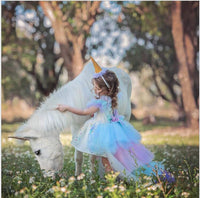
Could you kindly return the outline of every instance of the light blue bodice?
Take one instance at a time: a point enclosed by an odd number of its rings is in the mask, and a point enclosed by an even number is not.
[[[94,99],[90,101],[87,105],[87,107],[95,106],[99,108],[99,111],[94,114],[94,119],[96,119],[100,121],[100,120],[105,122],[107,122],[105,121],[110,122],[113,116],[113,111],[111,106],[111,102],[112,102],[111,98],[108,96],[102,95],[104,96],[102,96],[98,99]]]

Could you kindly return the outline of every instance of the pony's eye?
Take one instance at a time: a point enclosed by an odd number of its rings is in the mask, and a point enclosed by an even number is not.
[[[38,150],[34,152],[36,155],[40,155],[42,153],[40,152],[42,151]]]

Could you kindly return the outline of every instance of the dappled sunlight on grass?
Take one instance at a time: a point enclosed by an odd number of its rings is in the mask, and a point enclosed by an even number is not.
[[[9,136],[13,136],[15,134],[13,133],[2,133],[1,136],[1,147],[4,148],[10,147],[21,146],[25,146],[23,145],[27,146],[31,146],[30,145],[29,141],[21,141],[13,138],[9,138]]]
[[[1,147],[3,148],[17,146],[25,146],[23,145],[27,146],[31,146],[30,145],[29,141],[23,141],[12,138],[9,138],[9,136],[14,136],[14,133],[2,133],[1,136]]]
[[[142,137],[142,143],[146,145],[152,145],[150,144],[159,145],[165,144],[174,145],[199,145],[199,137],[198,130],[194,131],[181,127],[182,123],[180,122],[171,122],[171,124],[169,120],[161,120],[161,121],[154,124],[143,125],[141,121],[133,121],[131,122],[136,129],[141,133]],[[19,123],[14,123],[12,124],[3,124],[2,127],[2,132],[3,130],[1,142],[3,147],[14,144],[19,141],[17,140],[8,138],[8,136],[11,136],[15,134],[11,132],[6,132],[9,131],[14,131],[19,125]],[[67,133],[61,133],[60,136],[61,143],[65,146],[70,146],[71,144],[72,136],[71,134],[68,130]],[[24,143],[29,146],[29,144],[28,140]],[[6,127],[7,131],[3,131]]]
[[[140,132],[143,132],[149,130],[157,129],[161,129],[169,126],[174,127],[182,126],[183,124],[184,123],[168,119],[159,118],[158,120],[158,117],[156,123],[146,124],[144,125],[142,122],[142,120],[137,120],[131,121],[131,123],[134,127],[136,129]]]
[[[193,129],[182,127],[164,127],[166,128],[159,129],[149,130],[141,133],[142,137],[142,143],[146,144],[163,145],[161,144],[178,145],[194,145],[198,146],[199,144],[199,133],[198,129],[193,130]]]
[[[1,127],[1,129],[3,132],[7,132],[11,133],[15,131],[16,129],[17,131],[17,129],[20,125],[22,123],[3,123]]]
[[[168,135],[161,133],[160,134],[151,132],[153,133],[146,132],[148,133],[143,132],[142,134],[141,132],[142,138],[142,143],[146,145],[166,145],[164,144],[173,145],[194,145],[198,146],[199,144],[199,135],[197,134],[193,134],[186,136],[181,136],[177,134],[173,135]],[[1,143],[3,148],[17,144],[18,145],[22,144],[29,145],[29,143],[28,141],[22,142],[24,141],[18,141],[14,139],[7,137],[13,135],[13,133],[2,133]],[[61,133],[60,136],[60,140],[63,146],[69,146],[71,145],[72,135],[69,133],[63,134],[65,133]]]
[[[71,144],[72,137],[71,133],[66,133],[68,134],[61,133],[60,136],[60,140],[62,144],[62,145],[66,146],[70,146]]]
[[[198,146],[199,144],[199,136],[197,135],[193,135],[186,137],[182,137],[178,135],[171,136],[167,136],[162,134],[148,134],[142,133],[142,143],[146,145],[162,145],[166,144],[171,145],[194,145]]]

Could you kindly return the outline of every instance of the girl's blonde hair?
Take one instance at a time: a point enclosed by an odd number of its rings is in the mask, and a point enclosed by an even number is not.
[[[109,70],[107,70],[103,75],[104,78],[109,85],[110,88],[108,88],[102,78],[102,77],[95,78],[93,79],[102,90],[107,90],[108,92],[108,94],[107,95],[111,97],[112,101],[112,109],[115,109],[116,108],[118,104],[117,102],[118,98],[117,100],[117,95],[119,91],[119,82],[117,77],[115,73]]]

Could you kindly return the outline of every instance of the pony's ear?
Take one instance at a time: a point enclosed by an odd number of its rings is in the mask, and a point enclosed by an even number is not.
[[[8,138],[12,138],[20,140],[27,141],[25,140],[37,139],[37,137],[32,137],[28,136],[22,137],[13,136],[9,136]]]
[[[13,136],[9,136],[8,138],[12,138],[25,141],[27,140],[31,141],[29,140],[34,140],[38,138],[39,137],[37,132],[36,131],[29,128],[27,124],[24,124],[20,126],[15,132]]]

